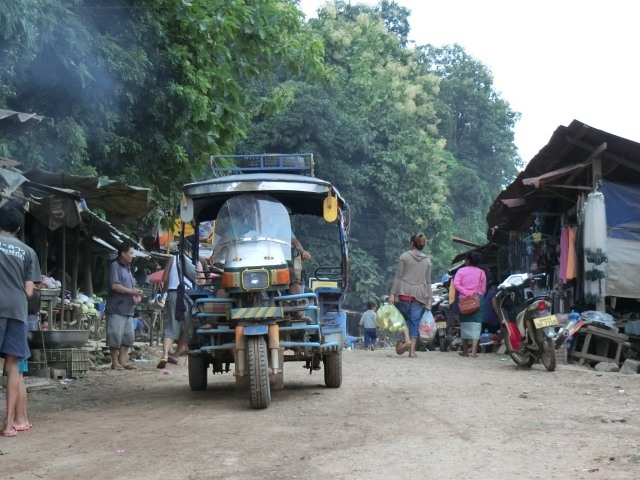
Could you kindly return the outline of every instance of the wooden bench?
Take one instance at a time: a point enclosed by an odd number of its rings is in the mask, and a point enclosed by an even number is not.
[[[591,325],[589,325],[584,328],[580,329],[575,335],[569,356],[574,359],[577,359],[579,364],[583,364],[587,361],[616,363],[619,366],[622,348],[628,340],[628,335],[617,333]]]

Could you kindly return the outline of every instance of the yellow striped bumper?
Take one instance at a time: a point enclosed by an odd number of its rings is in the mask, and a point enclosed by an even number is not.
[[[283,318],[283,309],[280,307],[252,307],[250,308],[236,308],[231,310],[231,320],[252,319],[260,319]]]

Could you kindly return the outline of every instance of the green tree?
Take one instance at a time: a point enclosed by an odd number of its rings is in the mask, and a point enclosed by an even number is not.
[[[291,85],[295,94],[287,108],[274,117],[261,119],[251,130],[247,139],[238,146],[240,151],[310,151],[316,153],[317,175],[334,183],[350,202],[352,213],[350,275],[352,279],[349,300],[354,306],[388,292],[399,254],[407,248],[409,236],[417,230],[425,230],[432,240],[432,252],[439,252],[449,216],[446,185],[446,167],[450,157],[437,137],[436,99],[438,92],[438,77],[421,69],[416,52],[405,48],[408,11],[392,7],[392,2],[383,2],[382,9],[336,2],[320,11],[318,18],[310,21],[311,30],[323,40],[327,64],[332,68],[334,80],[331,85],[313,86],[301,82]],[[313,248],[322,249],[322,244],[313,245],[313,232],[303,232],[299,236],[309,234]],[[444,268],[438,256],[434,261],[439,269]]]
[[[252,78],[260,77],[274,66],[310,78],[322,78],[328,75],[322,60],[322,45],[303,29],[301,13],[293,1],[271,0],[235,1],[215,0],[15,0],[0,3],[0,60],[5,67],[0,74],[0,106],[39,113],[55,120],[54,127],[33,129],[27,136],[3,139],[3,152],[23,162],[26,167],[35,166],[74,173],[95,173],[123,181],[153,188],[159,200],[167,206],[177,202],[182,184],[202,174],[211,154],[229,152],[257,113],[277,110],[283,98],[276,90],[272,96],[258,96],[246,86]]]
[[[486,241],[486,227],[485,216],[493,200],[505,186],[515,178],[522,164],[515,147],[513,129],[519,117],[494,89],[492,73],[484,64],[468,55],[460,45],[437,47],[428,45],[420,48],[422,64],[427,72],[434,72],[440,79],[440,92],[437,104],[441,121],[438,126],[438,132],[446,141],[446,149],[454,155],[455,162],[450,165],[448,179],[453,217],[458,236],[480,243]]]

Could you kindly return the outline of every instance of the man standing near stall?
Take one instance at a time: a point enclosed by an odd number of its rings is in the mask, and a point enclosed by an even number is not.
[[[40,279],[39,263],[35,251],[16,238],[24,217],[19,209],[6,205],[0,208],[0,292],[0,356],[4,357],[4,367],[7,374],[6,401],[6,415],[0,436],[15,437],[18,430],[25,430],[31,426],[21,425],[17,415],[26,415],[26,392],[18,367],[18,359],[28,359],[30,352],[27,339],[27,299],[33,295],[34,281]]]
[[[109,293],[107,298],[105,310],[107,326],[107,332],[106,343],[109,348],[112,362],[111,366],[112,370],[134,370],[137,368],[128,362],[128,349],[134,345],[135,335],[133,323],[134,307],[141,299],[142,290],[135,287],[135,280],[131,272],[131,264],[134,254],[134,244],[126,239],[118,248],[118,257],[109,265],[108,277]]]

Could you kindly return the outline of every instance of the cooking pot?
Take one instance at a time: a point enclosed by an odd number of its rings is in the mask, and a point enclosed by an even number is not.
[[[28,331],[28,339],[29,347],[33,349],[41,349],[82,348],[88,341],[90,334],[90,330],[56,330],[52,331]],[[44,348],[43,346],[44,339]]]

